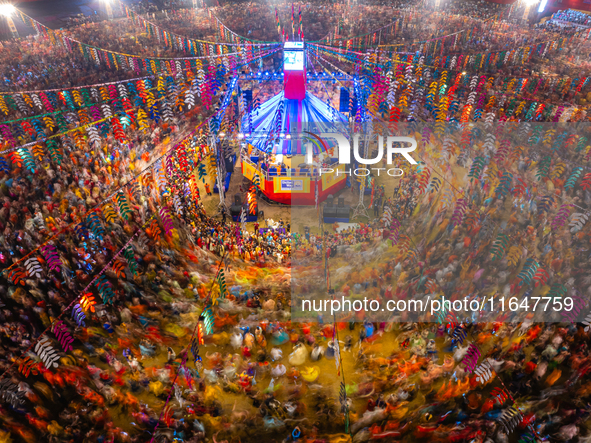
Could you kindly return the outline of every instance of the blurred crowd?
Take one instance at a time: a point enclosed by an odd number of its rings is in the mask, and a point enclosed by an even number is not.
[[[557,12],[553,14],[551,18],[555,20],[558,20],[586,25],[591,25],[591,16],[585,12],[574,10],[569,9],[567,10],[562,10]]]

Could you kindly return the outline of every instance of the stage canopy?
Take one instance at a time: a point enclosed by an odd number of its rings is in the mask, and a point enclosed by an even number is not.
[[[307,92],[304,100],[293,100],[285,99],[283,91],[243,117],[242,121],[242,131],[245,135],[245,141],[262,151],[270,153],[289,155],[304,154],[306,144],[313,147],[316,155],[322,148],[322,144],[312,143],[307,142],[306,139],[311,140],[313,136],[307,137],[305,133],[338,132],[343,133],[347,128],[347,117],[315,96]],[[325,143],[329,148],[337,143],[331,139],[326,139]],[[297,135],[303,133],[303,137]]]

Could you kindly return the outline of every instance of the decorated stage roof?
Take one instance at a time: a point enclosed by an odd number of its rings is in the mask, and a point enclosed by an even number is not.
[[[316,133],[343,131],[347,124],[347,117],[317,97],[308,92],[304,100],[293,100],[285,99],[283,91],[253,110],[250,114],[246,114],[242,120],[242,132],[246,135],[245,140],[263,152],[289,155],[302,154],[306,142],[296,135],[308,132]],[[326,140],[329,146],[336,143],[331,140]],[[312,145],[317,155],[317,145]]]

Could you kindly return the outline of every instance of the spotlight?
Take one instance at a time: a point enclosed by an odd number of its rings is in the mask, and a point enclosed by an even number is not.
[[[220,138],[224,138],[225,137],[225,133],[224,132],[220,132],[219,135]]]
[[[0,4],[0,15],[2,15],[6,17],[10,17],[14,12],[15,14],[16,8],[11,4]]]

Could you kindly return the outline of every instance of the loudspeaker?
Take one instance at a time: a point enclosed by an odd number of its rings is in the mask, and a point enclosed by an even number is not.
[[[349,112],[349,98],[350,96],[349,91],[347,88],[341,87],[340,91],[339,112]]]
[[[242,200],[241,195],[237,193],[238,194],[234,194],[234,205],[236,205],[240,206],[242,202]]]
[[[326,207],[332,207],[334,204],[334,198],[332,196],[328,196],[330,197],[327,197],[325,204]]]
[[[350,206],[345,206],[347,207],[337,207],[336,210],[336,217],[339,218],[349,218],[350,208]]]
[[[234,173],[234,164],[233,157],[229,157],[231,158],[225,158],[225,166],[226,172]]]
[[[338,200],[338,206],[339,208],[343,208],[345,206],[345,202],[343,197],[339,197]]]
[[[231,205],[230,209],[230,213],[233,218],[236,217],[240,217],[240,216],[242,209],[242,205],[238,204],[240,205]]]
[[[337,216],[337,208],[333,207],[324,207],[323,213],[323,217],[326,218],[336,218]]]

